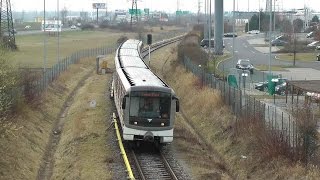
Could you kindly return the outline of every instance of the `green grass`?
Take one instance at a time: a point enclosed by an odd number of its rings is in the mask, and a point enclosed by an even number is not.
[[[271,66],[271,71],[287,71],[283,68],[289,68],[289,66]],[[255,68],[259,69],[261,71],[267,71],[269,70],[269,66],[267,65],[256,65]]]
[[[24,23],[19,24],[21,23],[15,23],[14,26],[17,30],[19,34],[19,31],[32,30],[41,30],[41,22],[22,22]],[[25,28],[27,25],[32,26],[28,29],[25,29]]]
[[[71,55],[71,54],[80,50],[95,48],[103,46],[115,47],[115,43],[121,35],[126,35],[132,37],[133,35],[132,33],[128,34],[118,32],[106,31],[70,31],[68,32],[62,32],[60,39],[60,59]],[[21,66],[34,67],[43,67],[44,51],[44,34],[34,34],[32,35],[17,36],[16,40],[19,50],[15,52],[12,52],[13,59]],[[57,63],[57,58],[58,40],[56,36],[47,36],[47,43],[46,47],[47,51],[46,55],[47,63],[47,67],[51,67],[53,65]]]
[[[296,60],[299,61],[308,62],[312,61],[316,61],[316,57],[317,53],[316,52],[314,53],[296,53]],[[294,55],[293,57],[293,53],[289,53],[285,54],[280,54],[276,56],[281,60],[289,60],[293,61]]]

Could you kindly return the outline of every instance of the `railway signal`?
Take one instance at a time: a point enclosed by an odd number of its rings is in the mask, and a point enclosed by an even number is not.
[[[150,65],[150,59],[151,61],[150,56],[150,46],[152,43],[152,34],[147,34],[147,43],[149,48],[148,53],[149,63],[149,67]]]

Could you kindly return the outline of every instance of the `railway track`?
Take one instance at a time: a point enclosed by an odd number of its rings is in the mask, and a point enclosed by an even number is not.
[[[150,52],[152,52],[156,50],[160,49],[160,48],[173,43],[178,41],[182,40],[185,35],[180,35],[182,36],[179,36],[169,39],[157,42],[157,43],[151,45],[150,48]],[[143,59],[148,56],[148,48],[146,47],[142,49],[141,56]]]
[[[161,151],[157,150],[149,150],[141,149],[137,150],[131,149],[130,152],[130,156],[132,159],[132,165],[134,169],[134,174],[136,179],[145,180],[153,179],[174,180],[178,180],[177,176],[173,169],[170,165],[165,156]]]

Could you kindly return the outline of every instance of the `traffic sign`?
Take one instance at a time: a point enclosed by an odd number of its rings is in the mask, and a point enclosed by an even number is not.
[[[131,15],[138,14],[136,15],[141,15],[142,14],[141,9],[129,9],[129,14]]]

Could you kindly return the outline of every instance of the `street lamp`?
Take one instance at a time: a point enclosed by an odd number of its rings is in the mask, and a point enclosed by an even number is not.
[[[60,21],[60,17],[59,4],[59,0],[57,0],[57,21],[58,25],[57,30],[57,63],[59,63],[60,59],[60,27],[61,29],[60,25],[61,27]],[[58,66],[59,68],[59,72],[60,70],[60,66]]]
[[[232,47],[233,51],[232,53],[233,59],[233,66],[235,63],[235,0],[233,0],[233,36],[232,45],[233,49]]]
[[[44,45],[44,51],[43,68],[44,74],[46,71],[46,53],[47,49],[46,44],[47,44],[46,40],[47,42],[46,35],[46,15],[45,17],[46,13],[46,4],[45,0],[44,0],[43,13],[43,26],[44,40],[43,39],[44,43],[43,41]]]
[[[250,26],[250,21],[249,8],[249,0],[248,1],[248,33],[250,30],[249,31],[250,27],[249,24]]]
[[[200,64],[198,65],[201,75],[200,73],[201,81],[201,87],[205,86],[204,85],[204,69],[202,69],[202,65]]]
[[[246,77],[248,76],[248,72],[247,72],[243,70],[242,74],[241,74],[243,81],[243,85],[244,93],[245,95],[245,89]]]
[[[261,19],[261,15],[260,4],[260,0],[259,1],[259,10],[258,8],[259,12],[259,33],[261,30],[261,22],[260,24]]]

